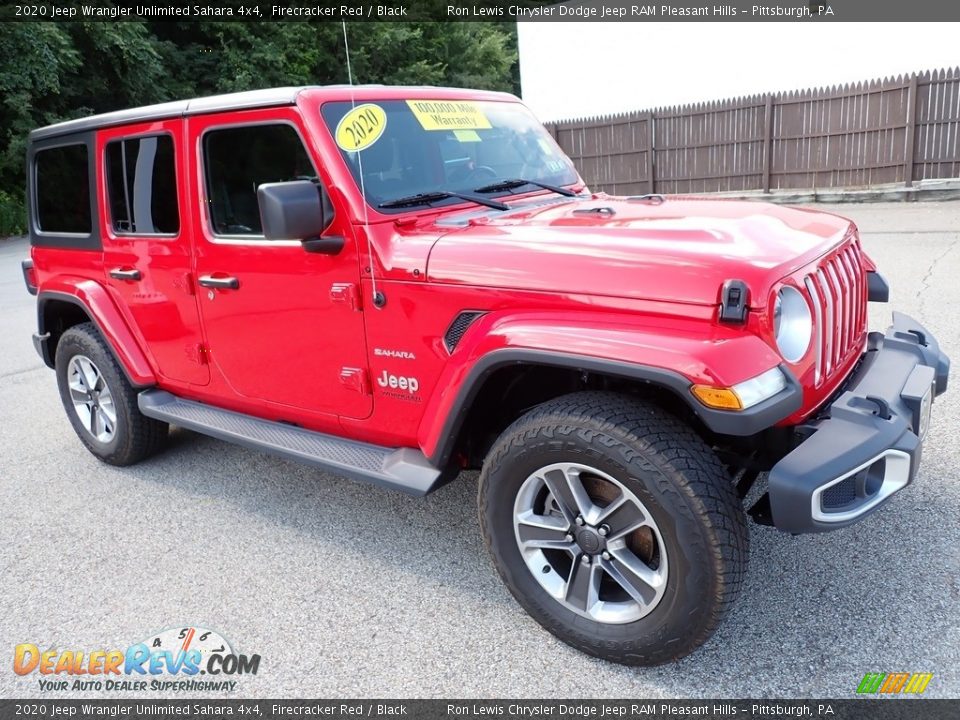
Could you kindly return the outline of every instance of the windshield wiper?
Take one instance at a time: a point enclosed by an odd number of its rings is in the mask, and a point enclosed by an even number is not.
[[[472,202],[502,211],[509,210],[509,206],[501,202],[468,194],[449,191],[437,191],[433,192],[419,193],[379,203],[377,208],[397,208],[429,204],[436,201],[449,198],[457,198]]]
[[[577,193],[569,189],[536,181],[519,178],[507,179],[483,186],[475,189],[474,192],[479,193],[489,193],[510,190],[526,185],[533,185],[566,197],[576,197]]]

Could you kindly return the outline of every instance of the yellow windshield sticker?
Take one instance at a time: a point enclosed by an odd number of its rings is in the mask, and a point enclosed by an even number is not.
[[[351,110],[341,119],[336,128],[335,139],[338,146],[347,152],[361,151],[371,146],[381,137],[387,122],[387,117],[383,108],[375,104],[369,103],[360,105]]]
[[[468,142],[481,142],[481,138],[475,130],[454,130],[453,133],[456,139],[461,143]]]
[[[469,130],[488,129],[492,127],[483,112],[475,102],[464,101],[416,100],[410,100],[406,102],[424,130]]]

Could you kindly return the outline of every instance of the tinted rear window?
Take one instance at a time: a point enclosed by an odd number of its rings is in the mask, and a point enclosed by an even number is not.
[[[48,149],[37,152],[35,158],[37,222],[42,232],[88,234],[92,231],[87,146],[82,144],[73,144]]]
[[[121,234],[176,234],[179,229],[179,221],[173,139],[169,136],[163,135],[115,141],[108,144],[106,149],[107,179],[111,218],[114,231]]]

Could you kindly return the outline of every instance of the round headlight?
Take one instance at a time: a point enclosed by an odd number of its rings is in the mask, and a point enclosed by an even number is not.
[[[799,291],[789,286],[785,286],[778,292],[774,307],[774,330],[778,349],[785,360],[794,363],[799,361],[805,354],[810,344],[813,329],[811,312],[805,299]]]

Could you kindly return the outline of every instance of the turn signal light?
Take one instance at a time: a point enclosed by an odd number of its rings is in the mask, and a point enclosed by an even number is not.
[[[711,408],[727,410],[741,410],[743,407],[739,397],[731,388],[714,387],[705,385],[692,385],[691,392],[705,405]]]

